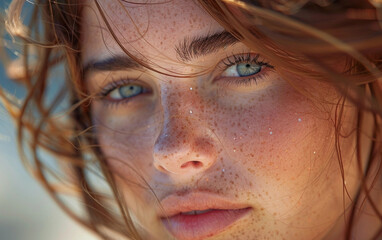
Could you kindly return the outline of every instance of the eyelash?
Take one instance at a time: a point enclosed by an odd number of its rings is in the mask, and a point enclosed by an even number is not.
[[[261,70],[257,73],[249,76],[243,77],[223,77],[219,79],[215,80],[221,84],[228,86],[239,86],[243,85],[248,86],[254,83],[257,84],[257,81],[265,76],[265,74],[260,74],[263,67],[266,67],[274,69],[274,67],[268,63],[263,61],[259,61],[260,54],[246,53],[241,53],[243,54],[238,54],[227,57],[218,64],[218,67],[221,68],[221,72],[225,71],[230,67],[237,64],[248,63],[256,64],[261,66]],[[108,85],[103,88],[99,94],[102,99],[107,98],[110,93],[120,87],[136,82],[135,80],[130,80],[126,78],[117,80],[113,79]],[[118,100],[109,100],[104,102],[112,104],[118,104],[131,101],[130,100],[135,97]],[[147,93],[151,93],[150,89]]]

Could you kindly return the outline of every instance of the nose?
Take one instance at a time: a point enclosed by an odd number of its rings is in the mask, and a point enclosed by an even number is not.
[[[153,155],[154,161],[154,165],[158,170],[171,175],[189,176],[204,172],[212,166],[217,161],[217,154],[215,141],[212,134],[202,117],[195,111],[190,110],[195,102],[196,96],[187,96],[187,94],[176,94],[181,99],[168,97],[162,104],[164,111],[164,117],[162,126],[162,130],[155,143]],[[187,99],[193,103],[186,103]],[[172,104],[171,101],[176,101],[176,104]]]

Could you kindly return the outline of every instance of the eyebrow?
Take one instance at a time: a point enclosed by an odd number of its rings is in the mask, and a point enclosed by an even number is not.
[[[175,46],[175,50],[179,59],[186,62],[198,57],[207,55],[220,50],[221,49],[240,42],[239,40],[227,31],[223,31],[205,36],[187,37],[185,38]],[[99,60],[92,60],[85,64],[83,68],[84,75],[85,74],[91,71],[114,71],[130,69],[138,69],[144,67],[136,61],[132,59],[126,55],[117,55],[111,57]]]
[[[121,55],[117,55],[117,56],[110,57],[105,59],[97,60],[98,61],[92,60],[88,62],[88,63],[84,65],[83,69],[83,73],[86,74],[91,71],[116,71],[120,70],[137,68],[141,68],[143,67],[139,63],[132,59],[128,56]]]
[[[195,37],[191,38],[187,37],[175,47],[175,51],[180,59],[186,62],[198,57],[213,53],[221,49],[235,44],[240,41],[230,33],[226,31],[222,31],[211,35]]]

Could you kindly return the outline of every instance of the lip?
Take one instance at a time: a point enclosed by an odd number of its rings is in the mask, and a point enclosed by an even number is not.
[[[162,222],[169,232],[178,240],[201,240],[215,235],[223,231],[248,214],[253,209],[247,205],[233,202],[228,199],[218,195],[205,192],[192,192],[184,195],[173,194],[165,198],[161,201],[162,210],[160,216]],[[185,215],[180,213],[190,212],[196,210],[212,210],[208,212],[196,215]]]

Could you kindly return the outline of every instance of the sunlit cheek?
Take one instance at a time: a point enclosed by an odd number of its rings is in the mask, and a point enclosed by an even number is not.
[[[316,109],[312,101],[290,88],[284,88],[277,91],[267,91],[241,105],[231,107],[221,106],[216,110],[216,121],[210,122],[220,140],[225,153],[223,157],[225,162],[234,164],[235,168],[239,168],[250,176],[254,176],[274,182],[277,187],[287,182],[295,183],[300,180],[302,175],[306,176],[313,172],[317,173],[324,167],[324,162],[330,157],[326,153],[334,146],[332,137],[333,125],[327,118],[330,113]],[[307,182],[301,181],[301,186]]]

